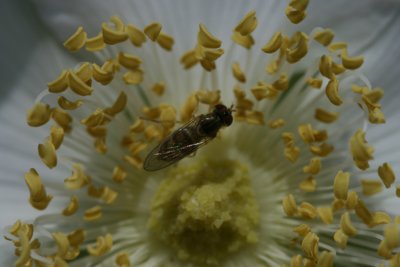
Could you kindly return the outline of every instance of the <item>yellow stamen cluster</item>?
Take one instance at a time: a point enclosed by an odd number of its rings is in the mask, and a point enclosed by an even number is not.
[[[254,39],[251,34],[255,29],[257,26],[258,22],[256,16],[256,12],[253,10],[245,15],[242,19],[234,29],[233,33],[231,38],[233,42],[247,49],[250,49],[255,43]]]
[[[286,15],[291,22],[295,24],[300,23],[306,16],[306,9],[308,5],[308,0],[292,0],[289,4],[286,9]]]

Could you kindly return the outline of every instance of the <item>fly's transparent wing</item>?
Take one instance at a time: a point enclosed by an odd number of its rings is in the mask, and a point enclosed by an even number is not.
[[[196,140],[194,142],[183,144],[185,145],[176,144],[174,141],[176,137],[184,132],[192,129],[196,130],[198,122],[198,117],[196,117],[164,139],[161,143],[152,150],[147,156],[144,163],[143,168],[148,171],[154,171],[159,170],[168,166],[180,160],[196,151],[200,147],[207,143],[212,139],[209,137],[201,137],[197,136]]]

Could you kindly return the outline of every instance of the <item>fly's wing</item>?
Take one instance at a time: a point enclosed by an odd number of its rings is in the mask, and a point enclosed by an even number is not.
[[[159,170],[168,166],[180,160],[194,152],[199,148],[209,142],[211,139],[210,137],[206,137],[202,138],[197,142],[183,146],[176,146],[172,145],[166,146],[166,144],[169,144],[172,138],[178,133],[184,129],[190,127],[197,127],[198,118],[194,118],[186,124],[167,137],[147,155],[144,163],[143,168],[148,171],[154,171]]]

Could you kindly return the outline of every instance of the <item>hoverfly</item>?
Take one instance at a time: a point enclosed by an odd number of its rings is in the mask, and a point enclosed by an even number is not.
[[[203,114],[195,117],[187,123],[172,133],[168,136],[148,154],[144,162],[143,168],[147,171],[155,171],[166,167],[172,164],[197,151],[202,146],[206,144],[214,138],[222,127],[226,127],[232,124],[233,119],[232,115],[233,107],[228,108],[222,104],[217,104],[212,112],[207,114]]]

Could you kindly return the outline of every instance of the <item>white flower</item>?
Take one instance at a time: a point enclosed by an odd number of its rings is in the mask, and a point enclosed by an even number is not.
[[[283,4],[279,2],[211,1],[184,1],[109,3],[93,1],[60,3],[35,1],[39,12],[56,39],[64,40],[79,26],[84,26],[63,45],[77,54],[66,53],[39,27],[32,27],[37,44],[29,54],[22,38],[16,38],[25,50],[14,49],[26,65],[11,82],[13,90],[2,104],[0,114],[3,124],[1,136],[2,209],[1,224],[6,226],[21,218],[11,227],[5,227],[4,237],[14,242],[18,257],[2,256],[2,265],[10,266],[9,260],[17,260],[17,266],[143,266],[265,266],[333,266],[376,266],[381,263],[399,267],[396,192],[395,173],[400,169],[396,157],[399,150],[396,117],[398,113],[396,85],[398,69],[394,62],[400,52],[396,44],[400,7],[394,2],[360,4],[311,2],[304,20],[307,0]],[[227,106],[234,104],[234,122],[191,156],[186,157],[173,166],[151,172],[143,171],[143,162],[151,149],[196,115],[211,113],[219,102]],[[19,17],[24,37],[29,37],[27,27],[36,20],[19,11],[4,13],[7,22]],[[180,143],[176,140],[158,151],[162,154],[183,152],[172,147]],[[27,203],[23,175],[30,192]],[[6,41],[2,53],[13,49]],[[42,211],[34,213],[26,208],[31,206]],[[12,4],[11,10],[26,6]],[[26,120],[33,129],[22,127]]]

